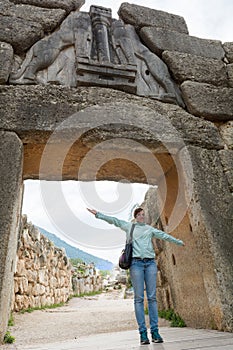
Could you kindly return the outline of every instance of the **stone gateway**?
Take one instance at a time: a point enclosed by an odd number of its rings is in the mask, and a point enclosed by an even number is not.
[[[233,248],[233,83],[233,42],[224,43],[190,36],[184,19],[180,16],[123,2],[119,10],[119,20],[112,18],[111,9],[92,5],[88,13],[80,11],[84,0],[5,0],[0,2],[1,9],[0,16],[0,128],[0,213],[1,217],[0,242],[0,342],[5,335],[10,309],[22,200],[23,180],[27,179],[96,181],[101,180],[128,181],[158,185],[158,194],[148,193],[145,205],[150,223],[155,225],[157,194],[160,227],[186,242],[185,249],[179,250],[174,246],[157,243],[159,272],[158,277],[158,303],[163,308],[173,308],[185,321],[188,326],[233,331],[233,266],[232,262]]]

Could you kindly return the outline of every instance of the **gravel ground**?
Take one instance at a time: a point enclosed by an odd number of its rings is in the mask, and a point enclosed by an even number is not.
[[[43,344],[54,342],[76,339],[82,336],[100,333],[114,332],[137,329],[133,306],[133,299],[124,299],[124,290],[113,291],[104,293],[91,297],[73,298],[65,306],[54,309],[50,309],[21,314],[15,312],[14,317],[15,326],[9,327],[10,334],[16,338],[15,343],[0,346],[0,350],[6,350],[17,349],[17,345]],[[166,321],[160,320],[160,326],[167,326]]]

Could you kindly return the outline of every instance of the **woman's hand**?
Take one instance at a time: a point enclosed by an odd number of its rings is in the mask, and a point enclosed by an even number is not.
[[[87,208],[88,211],[94,215],[96,215],[97,211],[96,210]]]

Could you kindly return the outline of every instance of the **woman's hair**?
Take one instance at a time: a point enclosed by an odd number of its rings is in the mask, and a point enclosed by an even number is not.
[[[134,215],[133,213],[134,218],[136,218],[137,214],[145,209],[141,208],[140,206],[138,209],[137,207],[134,211]]]

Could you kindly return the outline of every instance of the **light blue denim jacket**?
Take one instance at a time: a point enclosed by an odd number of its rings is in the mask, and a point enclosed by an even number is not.
[[[178,245],[183,245],[183,241],[175,238],[172,236],[164,232],[144,223],[136,223],[134,228],[133,235],[133,257],[148,258],[154,258],[155,254],[152,242],[152,238],[154,237],[174,243]],[[112,224],[126,232],[126,237],[127,241],[129,240],[130,232],[132,224],[133,223],[122,220],[117,219],[117,218],[105,215],[97,211],[96,218],[103,220],[110,224]]]

